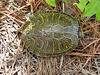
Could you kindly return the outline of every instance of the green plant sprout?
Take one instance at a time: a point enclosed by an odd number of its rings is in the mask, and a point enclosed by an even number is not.
[[[76,4],[79,9],[83,12],[82,17],[90,17],[95,14],[96,14],[97,20],[100,21],[100,0],[79,0],[79,4],[77,3],[73,3]],[[86,6],[86,4],[87,4],[87,5]]]
[[[79,3],[74,3],[74,5],[78,5],[77,6],[83,13],[81,17],[90,17],[95,14],[96,14],[97,20],[100,21],[100,0],[79,0]],[[46,2],[47,3],[52,6],[55,7],[56,7],[56,3],[55,0],[45,0]],[[61,1],[67,2],[67,0],[63,0]]]

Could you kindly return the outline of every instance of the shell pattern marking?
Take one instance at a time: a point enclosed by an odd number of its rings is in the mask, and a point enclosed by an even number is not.
[[[39,11],[41,12],[37,12],[33,14],[30,13],[26,15],[27,20],[23,28],[22,37],[22,39],[25,44],[25,45],[29,51],[37,55],[38,56],[44,56],[42,57],[49,56],[57,56],[68,53],[69,52],[73,51],[76,47],[78,43],[78,30],[79,26],[76,19],[75,19],[71,16],[67,14],[59,12],[53,11]]]

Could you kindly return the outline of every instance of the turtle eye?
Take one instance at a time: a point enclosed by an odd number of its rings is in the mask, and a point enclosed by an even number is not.
[[[83,38],[85,36],[81,30],[79,28],[78,32],[79,38]]]

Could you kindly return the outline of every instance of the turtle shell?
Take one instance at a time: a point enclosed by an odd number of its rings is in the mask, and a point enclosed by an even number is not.
[[[77,20],[71,16],[65,13],[58,12],[54,11],[40,11],[38,12],[37,12],[33,14],[29,13],[26,15],[26,19],[27,19],[25,24],[23,28],[22,37],[23,42],[25,43],[25,47],[31,52],[38,56],[44,56],[42,57],[51,56],[58,56],[68,53],[72,51],[77,47],[79,38],[78,35],[78,30],[79,26]]]

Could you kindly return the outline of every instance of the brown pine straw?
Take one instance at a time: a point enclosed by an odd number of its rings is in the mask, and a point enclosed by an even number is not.
[[[100,54],[100,53],[97,53],[89,54],[77,53],[69,53],[64,55],[70,55],[81,56],[87,56],[96,57],[100,57],[100,55],[96,55],[99,54]]]
[[[93,30],[94,30],[94,32],[100,39],[100,34],[95,28],[91,22],[88,22]]]
[[[19,45],[16,53],[16,55],[14,61],[12,65],[12,68],[10,70],[9,75],[12,75],[12,72],[17,59],[18,54],[19,50]]]
[[[41,57],[41,61],[39,65],[39,67],[37,71],[37,74],[35,75],[39,75],[39,73],[42,69],[42,65],[43,57]]]
[[[16,10],[12,12],[1,17],[0,19],[2,19],[6,17],[8,16],[6,15],[10,15],[26,7],[30,5],[30,3],[29,3],[25,5],[20,8],[19,8]],[[0,10],[0,12],[1,12],[1,11]]]
[[[70,60],[60,67],[59,66],[56,70],[58,73],[59,70],[63,70],[64,69],[69,65],[76,59],[79,57],[77,56],[75,57],[74,57]]]
[[[82,49],[83,50],[87,48],[91,45],[99,41],[100,39],[99,37],[98,39],[91,42],[90,44],[86,45],[87,46]]]
[[[76,74],[77,75],[87,64],[91,59],[91,57],[88,57],[87,61],[86,62],[80,69]]]

